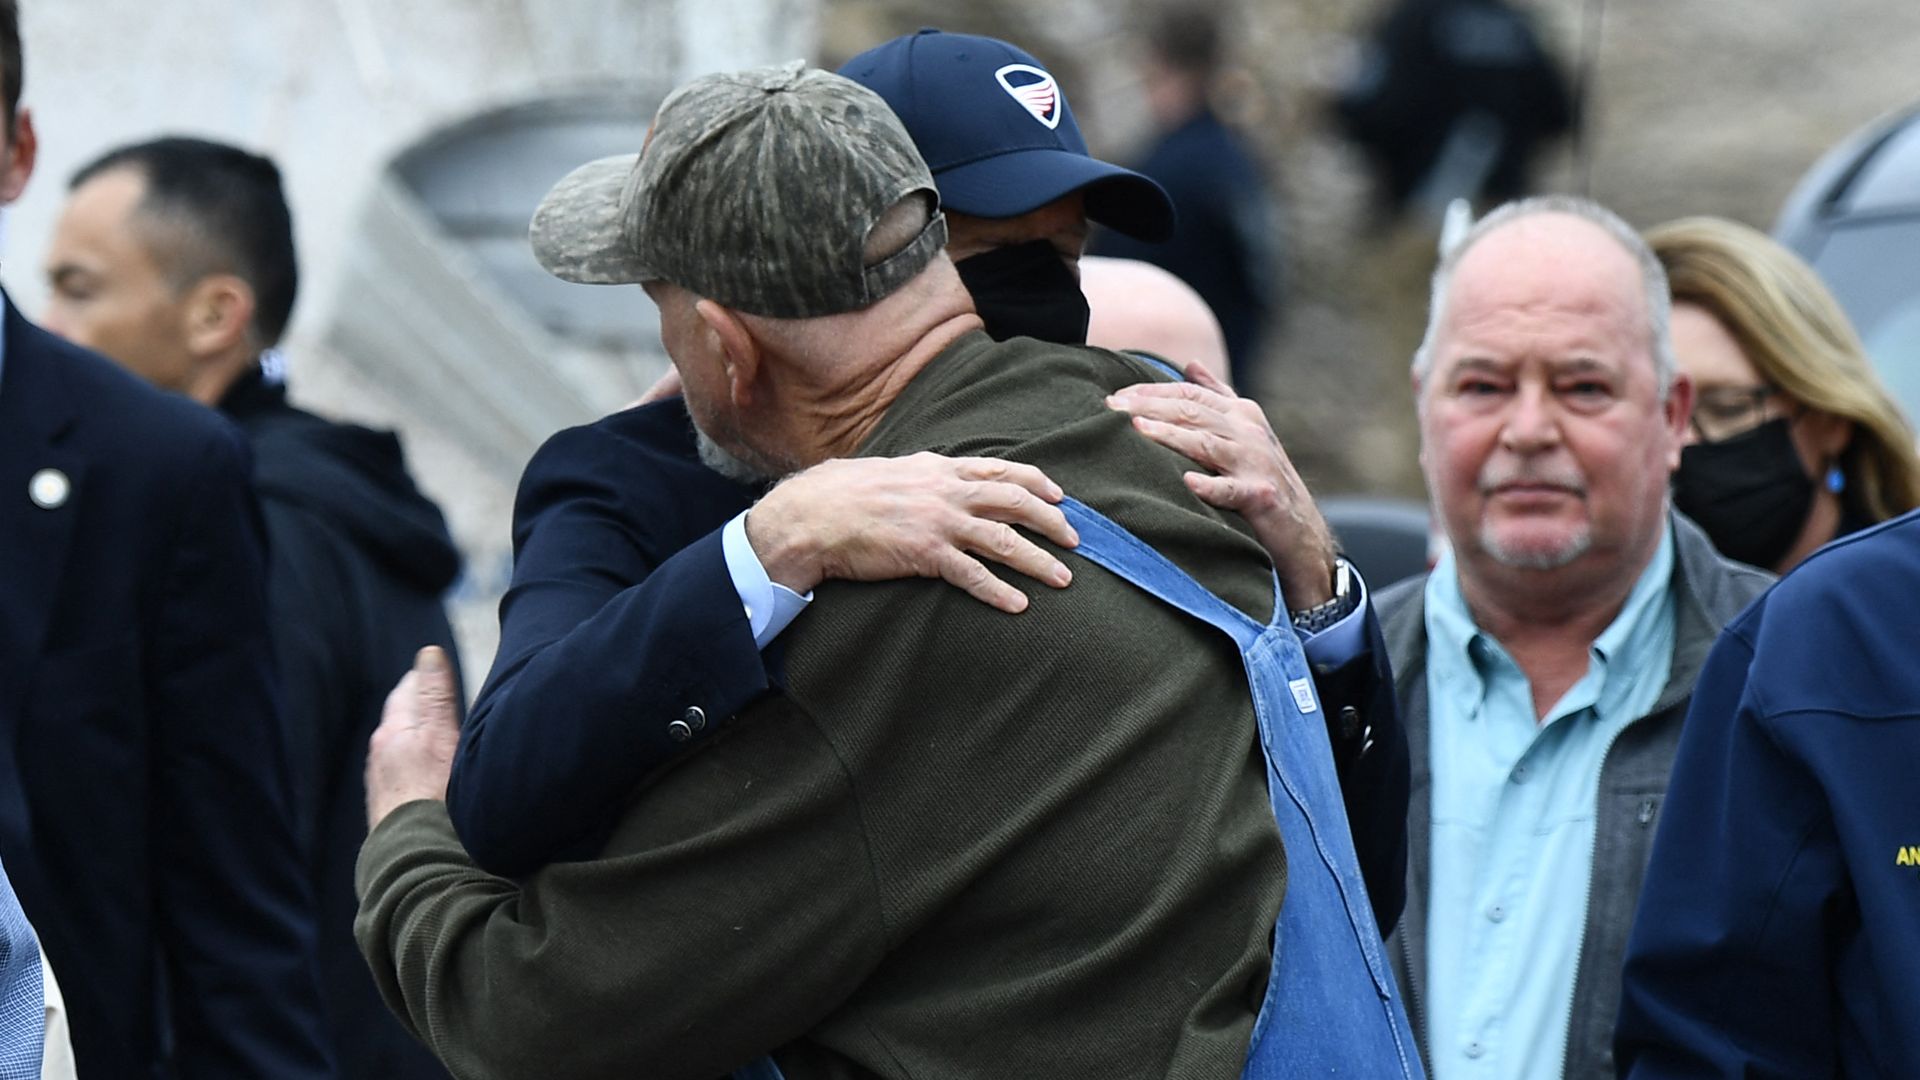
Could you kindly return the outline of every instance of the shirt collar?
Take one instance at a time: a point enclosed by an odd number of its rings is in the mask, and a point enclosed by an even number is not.
[[[1599,659],[1608,662],[1622,657],[1644,643],[1647,633],[1648,614],[1668,591],[1675,559],[1673,529],[1669,518],[1664,524],[1661,540],[1654,555],[1631,591],[1620,613],[1595,641],[1593,648]]]
[[[1671,619],[1662,616],[1673,609],[1670,586],[1675,558],[1673,529],[1670,518],[1664,523],[1660,542],[1617,616],[1592,643],[1592,671],[1570,692],[1564,704],[1605,704],[1630,690],[1630,679],[1608,679],[1609,671],[1634,672],[1646,658],[1672,642]],[[1483,692],[1489,665],[1506,656],[1498,641],[1478,628],[1465,602],[1453,551],[1445,551],[1427,580],[1425,595],[1429,674],[1471,679]]]
[[[1479,682],[1481,675],[1477,642],[1483,637],[1467,608],[1459,581],[1455,556],[1450,546],[1442,555],[1428,578],[1425,589],[1425,619],[1427,626],[1429,654],[1428,662],[1434,673],[1468,676]]]

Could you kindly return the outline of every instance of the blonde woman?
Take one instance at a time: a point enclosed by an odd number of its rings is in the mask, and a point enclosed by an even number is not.
[[[1701,525],[1724,555],[1783,574],[1820,546],[1841,535],[1920,506],[1920,463],[1913,430],[1873,370],[1857,335],[1830,293],[1803,261],[1764,235],[1744,225],[1716,218],[1692,216],[1648,230],[1645,237],[1667,271],[1673,298],[1672,332],[1677,361],[1696,386],[1691,437],[1674,477],[1674,505]]]

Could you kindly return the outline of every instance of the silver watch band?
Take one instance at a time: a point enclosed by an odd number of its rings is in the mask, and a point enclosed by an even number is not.
[[[1318,633],[1334,625],[1352,613],[1357,606],[1359,593],[1353,586],[1351,564],[1342,557],[1336,557],[1333,575],[1333,596],[1325,602],[1305,609],[1289,611],[1290,620],[1297,632]]]

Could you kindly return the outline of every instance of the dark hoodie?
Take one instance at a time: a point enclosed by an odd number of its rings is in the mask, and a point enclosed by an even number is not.
[[[256,368],[231,388],[219,406],[248,436],[255,456],[255,485],[263,510],[269,547],[270,617],[282,687],[281,715],[300,832],[317,897],[321,978],[340,1075],[347,1078],[446,1077],[443,1069],[387,1012],[352,938],[354,863],[366,833],[364,768],[367,745],[387,694],[423,645],[438,644],[453,653],[453,637],[440,598],[460,572],[460,559],[438,508],[418,491],[407,471],[399,441],[393,433],[327,421],[288,404],[284,385],[267,381]]]

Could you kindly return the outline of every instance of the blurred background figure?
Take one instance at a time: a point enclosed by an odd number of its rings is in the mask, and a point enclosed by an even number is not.
[[[1826,542],[1920,506],[1920,461],[1912,427],[1874,371],[1858,337],[1828,290],[1801,259],[1750,227],[1722,219],[1692,216],[1648,231],[1647,239],[1667,271],[1674,302],[1672,327],[1678,362],[1697,390],[1689,439],[1674,479],[1674,506],[1700,524],[1724,555],[1782,574]]]
[[[1224,34],[1229,32],[1219,3],[1181,3],[1159,11],[1147,27],[1141,73],[1157,139],[1135,169],[1158,182],[1172,198],[1177,217],[1172,238],[1157,245],[1107,233],[1095,239],[1094,254],[1139,259],[1164,267],[1196,290],[1222,325],[1235,386],[1251,389],[1263,338],[1277,318],[1282,272],[1279,224],[1265,172],[1249,143],[1220,120],[1211,103],[1225,60]]]
[[[1104,348],[1142,350],[1173,362],[1176,367],[1196,361],[1229,386],[1232,382],[1225,338],[1218,319],[1197,292],[1167,270],[1140,260],[1087,256],[1080,260],[1080,285],[1091,311],[1086,343]]]
[[[1360,65],[1338,94],[1335,110],[1341,128],[1365,153],[1374,171],[1378,199],[1387,215],[1414,214],[1437,223],[1450,200],[1463,197],[1483,204],[1507,201],[1529,191],[1530,168],[1537,147],[1574,129],[1576,108],[1566,80],[1525,13],[1502,0],[1396,0],[1364,45]]]
[[[295,819],[318,905],[320,970],[336,1060],[348,1078],[445,1077],[445,1072],[385,1009],[351,938],[354,861],[365,834],[363,760],[386,693],[424,644],[454,647],[441,599],[461,567],[439,508],[416,490],[394,433],[329,421],[289,404],[283,363],[274,351],[294,307],[298,278],[291,218],[274,162],[233,146],[198,139],[165,138],[114,149],[77,171],[47,257],[47,328],[104,354],[149,382],[218,409],[243,430],[253,450],[253,481],[264,515],[268,545],[268,617],[282,688],[280,716],[294,794]]]
[[[66,1065],[58,1051],[41,1060],[39,1037],[69,1021],[74,1062],[88,1078],[331,1080],[336,1074],[326,1043],[314,961],[314,905],[291,817],[268,630],[264,543],[244,445],[230,425],[186,399],[156,390],[97,355],[48,334],[0,296],[0,630],[0,852],[31,932],[13,921],[4,934],[16,942],[35,934],[46,961],[44,986],[1,980],[0,1013],[27,1029],[27,1065]],[[34,119],[22,101],[24,48],[14,0],[0,0],[0,203],[11,207],[27,187],[38,156]],[[27,948],[12,948],[7,974],[38,965]]]

